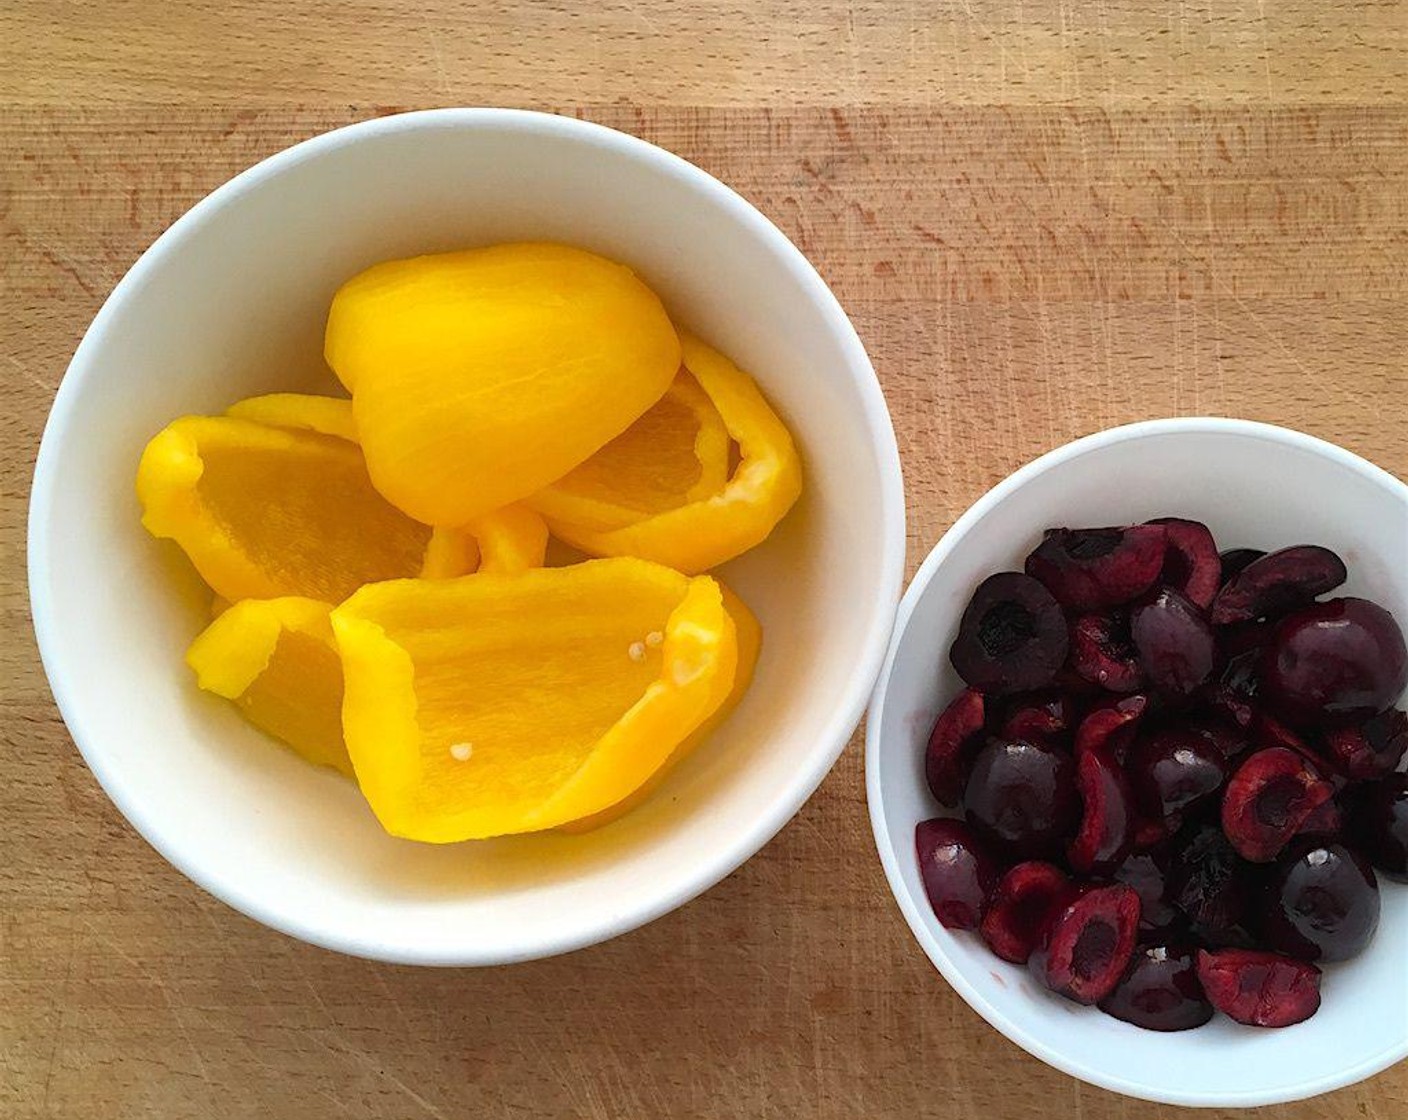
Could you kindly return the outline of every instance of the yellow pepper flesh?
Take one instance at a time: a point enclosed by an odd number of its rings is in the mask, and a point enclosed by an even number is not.
[[[271,426],[311,431],[357,443],[358,438],[350,399],[298,393],[275,393],[241,400],[227,409],[225,415]]]
[[[801,494],[801,465],[792,438],[750,377],[721,354],[691,336],[683,336],[684,364],[709,396],[739,449],[740,461],[732,477],[716,495],[617,528],[599,529],[547,516],[553,535],[594,556],[634,556],[655,561],[687,573],[705,572],[763,542]]]
[[[738,653],[736,633],[717,584],[634,559],[615,559],[509,575],[481,574],[448,581],[395,581],[366,587],[331,613],[345,675],[344,734],[361,788],[384,827],[395,835],[436,843],[549,828],[609,808],[642,784],[717,707],[733,683]]]
[[[556,244],[520,243],[385,262],[348,280],[333,299],[325,336],[326,360],[352,394],[356,425],[373,481],[395,505],[429,524],[456,526],[531,495],[563,476],[623,431],[665,393],[679,366],[680,342],[657,297],[628,268],[582,250]]]
[[[640,786],[620,801],[598,812],[559,826],[560,831],[574,833],[591,831],[621,818],[653,795],[671,771],[712,735],[740,704],[750,685],[761,650],[762,628],[754,613],[727,587],[720,585],[725,607],[735,626],[738,651],[735,675],[732,685],[711,716],[679,744],[664,763]]]
[[[284,742],[307,761],[353,775],[352,767],[343,740],[341,717],[344,681],[329,619],[331,604],[305,598],[289,597],[269,600],[244,600],[228,607],[194,640],[185,657],[203,689],[232,700],[250,723]]]
[[[529,504],[554,521],[599,531],[621,528],[653,515],[710,497],[720,491],[728,479],[730,444],[729,432],[713,403],[687,370],[681,369],[664,397],[619,436],[578,467],[531,498]]]
[[[144,508],[143,523],[154,536],[176,540],[214,592],[230,600],[296,595],[337,602],[365,583],[418,574],[422,569],[432,530],[391,506],[372,488],[357,444],[311,431],[273,427],[233,417],[189,417],[175,421],[150,441],[139,465],[136,490]]]

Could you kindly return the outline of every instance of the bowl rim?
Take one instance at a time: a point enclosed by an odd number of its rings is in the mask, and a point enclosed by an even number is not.
[[[903,581],[905,550],[905,502],[897,441],[879,381],[853,324],[817,270],[773,222],[731,188],[681,157],[644,140],[600,124],[549,113],[504,108],[464,107],[415,111],[361,121],[308,138],[261,160],[205,195],[157,237],[113,288],[84,334],[61,381],[45,426],[33,473],[28,518],[28,584],[32,621],[43,666],[60,713],[87,765],[123,816],[159,854],[202,889],[254,920],[308,943],[355,956],[397,963],[451,966],[488,965],[543,958],[582,948],[631,931],[689,902],[736,870],[791,820],[833,767],[861,719],[886,650]],[[345,929],[263,897],[261,890],[230,883],[170,838],[158,811],[142,807],[134,783],[111,764],[102,746],[104,731],[85,716],[77,682],[53,625],[49,522],[60,454],[75,406],[111,326],[153,270],[211,215],[293,167],[343,147],[395,133],[433,129],[530,133],[551,141],[565,140],[605,150],[611,157],[651,165],[689,187],[760,241],[783,265],[836,331],[841,361],[856,386],[881,479],[882,557],[853,674],[838,696],[808,766],[797,770],[752,822],[687,878],[653,885],[634,902],[591,924],[561,929],[505,949],[483,951],[472,945],[445,949],[401,943]]]
[[[890,890],[911,931],[930,961],[967,1004],[1002,1034],[1042,1062],[1088,1083],[1141,1100],[1191,1107],[1249,1107],[1291,1102],[1331,1091],[1371,1077],[1408,1056],[1408,1038],[1331,1075],[1268,1089],[1253,1088],[1231,1093],[1208,1093],[1193,1087],[1177,1092],[1163,1092],[1070,1058],[1003,1013],[963,975],[928,928],[924,913],[903,885],[900,857],[891,844],[880,780],[880,731],[887,692],[897,654],[916,608],[942,563],[991,509],[1036,476],[1079,457],[1125,441],[1171,435],[1235,435],[1284,445],[1314,453],[1355,471],[1408,500],[1408,485],[1369,461],[1328,441],[1288,428],[1250,420],[1197,416],[1141,421],[1096,432],[1056,448],[1025,464],[983,494],[941,537],[919,567],[902,599],[886,656],[868,711],[865,748],[866,793],[874,841]]]

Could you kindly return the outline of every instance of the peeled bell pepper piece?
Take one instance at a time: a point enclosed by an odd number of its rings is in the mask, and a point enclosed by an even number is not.
[[[719,352],[687,334],[683,338],[684,363],[713,402],[740,451],[739,464],[723,489],[709,497],[614,529],[598,529],[547,516],[553,535],[594,556],[633,556],[654,561],[687,573],[703,572],[737,556],[762,542],[801,495],[801,464],[790,434],[750,377]]]
[[[598,531],[621,528],[657,514],[710,497],[720,491],[728,479],[730,444],[729,432],[713,403],[688,371],[682,368],[663,397],[620,435],[571,472],[531,498],[528,504],[557,522]]]
[[[420,575],[424,578],[446,578],[470,573],[481,568],[491,571],[514,571],[543,566],[548,535],[546,524],[530,510],[514,506],[487,513],[467,529],[435,528],[431,536]],[[277,393],[243,400],[228,408],[225,414],[274,426],[319,432],[358,442],[351,399],[292,393]]]
[[[559,831],[573,833],[592,831],[622,817],[653,795],[671,771],[712,735],[737,707],[749,688],[761,649],[762,627],[753,612],[730,589],[720,584],[724,605],[735,626],[738,650],[736,671],[732,685],[711,716],[679,744],[662,766],[639,787],[619,802],[599,812],[559,826]]]
[[[342,670],[329,620],[331,604],[297,596],[266,600],[244,600],[229,606],[194,640],[185,657],[202,689],[230,699],[250,723],[287,744],[308,762],[333,768],[351,777],[353,770],[342,738],[341,711],[343,696]]]
[[[241,400],[227,409],[225,415],[271,426],[311,431],[344,439],[356,443],[358,438],[350,399],[298,393],[274,393]]]
[[[216,594],[230,600],[296,595],[336,602],[366,583],[421,573],[433,530],[392,507],[371,485],[357,444],[309,430],[274,427],[239,418],[190,416],[176,420],[149,442],[139,465],[136,490],[144,509],[143,524],[155,537],[175,539]]]
[[[490,512],[471,523],[467,528],[479,545],[480,559],[477,571],[508,574],[543,567],[549,535],[546,523],[535,511],[520,502]]]
[[[374,484],[395,505],[428,524],[457,526],[535,493],[573,469],[626,429],[666,392],[679,366],[680,342],[657,297],[630,269],[583,250],[547,243],[516,243],[388,262],[371,267],[345,283],[333,299],[324,339],[327,362],[352,394],[356,425]]]
[[[421,841],[448,842],[549,828],[609,808],[647,780],[687,736],[710,716],[732,684],[738,653],[736,633],[716,582],[634,559],[614,559],[508,575],[480,574],[447,581],[394,581],[365,587],[331,614],[345,675],[343,728],[360,787],[384,828],[392,834]]]

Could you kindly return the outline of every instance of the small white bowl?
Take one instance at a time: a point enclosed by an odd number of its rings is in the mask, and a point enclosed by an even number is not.
[[[113,291],[76,352],[50,416],[36,468],[29,524],[30,591],[39,646],[59,707],[84,757],[116,805],[167,859],[210,892],[259,921],[319,945],[367,957],[422,964],[489,964],[547,956],[616,936],[679,906],[735,869],[789,820],[832,766],[860,718],[888,641],[902,576],[905,539],[901,475],[893,429],[870,363],[845,313],[801,253],[753,207],[709,175],[655,146],[600,126],[550,115],[502,110],[441,110],[380,119],[325,134],[267,159],[209,195],[161,236]],[[680,320],[750,369],[793,428],[806,461],[806,496],[770,541],[722,573],[763,619],[766,641],[756,681],[739,712],[640,809],[590,836],[549,834],[438,848],[387,837],[351,783],[308,766],[243,723],[230,704],[198,692],[181,656],[206,619],[209,598],[175,548],[142,532],[132,480],[144,442],[179,414],[217,412],[241,397],[281,389],[333,389],[320,349],[331,294],[348,277],[379,260],[513,239],[555,239],[590,248],[634,266]]]
[[[1308,1022],[1282,1030],[1247,1029],[1221,1016],[1201,1029],[1169,1035],[1145,1031],[1046,993],[1025,971],[992,955],[976,934],[947,931],[935,920],[922,889],[914,846],[914,825],[941,812],[924,785],[923,752],[933,719],[961,685],[946,656],[971,591],[988,573],[1018,569],[1045,527],[1135,523],[1166,514],[1207,522],[1220,546],[1282,547],[1298,543],[1323,543],[1342,555],[1351,576],[1342,593],[1370,596],[1408,625],[1408,486],[1339,447],[1292,431],[1250,422],[1202,418],[1146,422],[1110,430],[1073,442],[1025,466],[987,493],[953,525],[926,559],[905,595],[886,662],[868,715],[867,792],[876,842],[891,888],[917,940],[946,979],[979,1014],[1031,1054],[1083,1080],[1139,1098],[1187,1106],[1255,1106],[1309,1097],[1367,1078],[1408,1054],[1408,888],[1381,879],[1382,919],[1375,941],[1358,959],[1325,968],[1322,1009]]]

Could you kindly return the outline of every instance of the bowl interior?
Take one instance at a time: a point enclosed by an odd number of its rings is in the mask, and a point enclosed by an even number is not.
[[[1171,514],[1205,521],[1223,548],[1244,545],[1270,548],[1317,542],[1338,550],[1350,569],[1343,593],[1373,597],[1408,624],[1408,583],[1402,566],[1408,534],[1408,490],[1329,445],[1257,425],[1212,421],[1174,421],[1135,426],[1082,442],[1020,472],[970,511],[926,561],[902,607],[893,655],[871,714],[869,781],[877,840],[897,898],[923,948],[965,999],[1004,1033],[1049,1063],[1097,1084],[1150,1099],[1187,1104],[1252,1104],[1297,1098],[1368,1076],[1408,1051],[1408,887],[1383,882],[1381,926],[1369,950],[1353,961],[1326,968],[1323,1009],[1307,1023],[1280,1032],[1239,1027],[1222,1016],[1201,1030],[1165,1035],[1140,1030],[1042,991],[1026,970],[1000,961],[974,935],[946,931],[934,918],[923,893],[914,848],[914,826],[940,811],[925,787],[921,755],[936,713],[961,685],[946,658],[961,613],[975,584],[993,571],[1017,569],[1046,526],[1123,524]]]
[[[150,841],[193,878],[254,917],[315,942],[361,954],[420,962],[483,963],[525,958],[586,944],[650,919],[722,878],[784,823],[825,774],[856,724],[887,639],[903,561],[903,511],[893,433],[868,361],[845,316],[798,252],[747,204],[699,171],[641,142],[579,122],[507,111],[450,111],[377,121],[318,139],[266,162],[201,203],[158,243],[120,285],[80,348],[59,395],[37,469],[31,530],[32,593],[44,659],[67,722],[110,795]],[[590,836],[544,835],[438,848],[386,837],[351,784],[309,767],[244,724],[228,704],[197,692],[181,655],[206,618],[207,595],[174,546],[142,532],[132,479],[144,442],[176,415],[219,411],[240,397],[278,389],[332,390],[320,353],[324,315],[335,288],[362,267],[389,258],[511,239],[560,239],[632,264],[679,319],[751,370],[796,432],[808,475],[805,499],[769,542],[722,573],[762,618],[767,635],[756,682],[739,712],[641,810]]]

